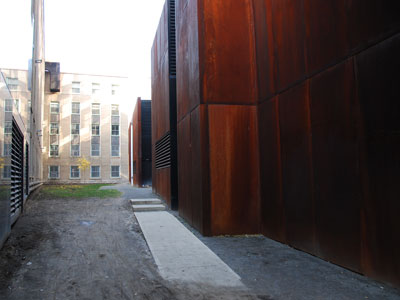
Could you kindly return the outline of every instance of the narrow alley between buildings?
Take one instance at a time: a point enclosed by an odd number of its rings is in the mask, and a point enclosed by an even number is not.
[[[0,252],[0,299],[399,299],[399,294],[397,290],[278,243],[261,236],[217,237],[203,237],[188,227],[173,211],[166,212],[184,224],[189,232],[190,229],[198,241],[206,246],[228,265],[241,279],[242,287],[226,287],[218,285],[218,279],[214,285],[202,282],[187,282],[176,280],[167,280],[161,277],[156,263],[128,200],[136,198],[155,198],[150,189],[139,189],[124,185],[112,186],[121,191],[122,195],[115,198],[55,198],[47,197],[40,191],[28,201],[24,213],[13,229],[13,233]],[[198,260],[197,254],[193,253],[192,260]],[[209,277],[219,276],[211,271]]]

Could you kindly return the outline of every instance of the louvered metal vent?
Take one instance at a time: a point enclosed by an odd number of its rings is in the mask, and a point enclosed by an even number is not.
[[[155,149],[155,165],[156,169],[160,169],[170,167],[171,165],[171,142],[170,133],[168,133],[162,138],[156,142]]]
[[[28,195],[29,193],[29,146],[30,145],[26,144],[25,149],[25,194]]]
[[[175,0],[169,0],[169,20],[168,24],[169,30],[169,59],[170,75],[175,76],[176,76],[176,19],[175,4]]]
[[[17,123],[13,119],[12,130],[12,139],[11,162],[11,215],[11,219],[18,213],[22,207],[23,199],[23,154],[23,136],[21,132],[18,127]]]

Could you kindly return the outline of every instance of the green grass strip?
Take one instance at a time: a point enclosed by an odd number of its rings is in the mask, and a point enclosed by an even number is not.
[[[76,199],[91,198],[114,198],[119,197],[123,194],[121,192],[113,189],[107,190],[98,190],[103,186],[110,186],[110,184],[89,184],[85,185],[46,185],[42,187],[39,197],[50,198],[72,198]]]

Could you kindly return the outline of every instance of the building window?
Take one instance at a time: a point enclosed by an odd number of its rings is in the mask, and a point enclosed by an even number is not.
[[[11,99],[5,99],[5,112],[12,112],[13,110],[13,100]]]
[[[14,101],[15,105],[17,111],[20,112],[20,100],[19,99],[15,99]]]
[[[10,134],[12,134],[12,122],[7,122],[9,121],[5,122],[4,127],[4,133],[5,135]]]
[[[98,144],[92,143],[91,146],[91,156],[100,156],[100,144]]]
[[[50,145],[50,157],[57,157],[59,154],[59,145]]]
[[[114,96],[119,94],[119,85],[113,84],[112,85],[111,90],[111,94]]]
[[[111,177],[114,178],[119,178],[120,176],[120,166],[111,166]]]
[[[91,166],[91,178],[100,178],[100,166]]]
[[[115,157],[119,157],[120,153],[120,146],[118,145],[112,145],[112,156]]]
[[[80,82],[72,82],[72,93],[75,94],[80,94]]]
[[[119,125],[112,125],[112,135],[115,136],[119,136]]]
[[[59,102],[51,102],[50,105],[50,113],[53,114],[59,114],[60,109],[59,104]]]
[[[119,116],[119,105],[116,104],[112,104],[111,108],[112,114],[112,116]]]
[[[92,124],[92,135],[95,136],[99,136],[100,134],[100,125],[98,124]]]
[[[9,90],[18,90],[18,84],[19,86],[18,78],[7,77],[6,80]]]
[[[71,134],[74,135],[79,135],[80,133],[80,124],[71,124]]]
[[[92,104],[92,115],[100,115],[100,104],[96,103],[94,104]]]
[[[59,177],[59,166],[49,166],[49,178],[52,179],[58,179]]]
[[[80,176],[80,170],[78,166],[71,166],[70,169],[70,178],[78,178],[79,180]]]
[[[78,145],[71,144],[71,156],[75,157],[79,157],[80,155],[80,147],[79,143]]]
[[[10,156],[11,154],[11,144],[9,143],[4,143],[3,156]]]
[[[98,83],[92,83],[92,94],[94,95],[98,95],[100,92],[100,84]]]
[[[11,177],[11,166],[9,165],[4,165],[3,168],[3,178],[6,179],[10,179]]]
[[[59,123],[50,123],[50,135],[58,135],[59,133]]]
[[[80,103],[78,102],[72,102],[72,114],[80,114]]]

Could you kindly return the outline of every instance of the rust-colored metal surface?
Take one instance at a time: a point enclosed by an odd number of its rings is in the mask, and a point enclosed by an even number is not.
[[[361,212],[362,222],[363,270],[371,276],[400,285],[400,220],[399,216],[400,208],[400,113],[399,91],[398,86],[400,75],[398,66],[400,65],[400,34],[397,35],[359,54],[356,58],[358,91],[360,107],[360,124],[362,131],[360,138],[362,182],[363,192],[363,206]]]
[[[259,224],[258,155],[253,154],[257,152],[257,77],[256,56],[252,1],[201,1],[189,0],[177,2],[177,29],[178,35],[177,80],[179,195],[180,202],[179,209],[180,215],[204,234],[234,234],[259,232]]]
[[[176,4],[177,26],[177,89],[179,194],[181,198],[179,212],[188,222],[205,235],[261,232],[270,237],[351,269],[400,286],[400,239],[399,207],[400,187],[399,94],[397,87],[399,80],[399,1],[359,0],[243,0],[178,0]],[[153,51],[153,94],[158,100],[169,93],[167,83],[163,83],[163,65],[169,57],[161,54],[163,35],[160,28]],[[166,122],[169,108],[158,102],[154,119],[156,136],[161,137],[168,126]],[[165,179],[159,179],[157,190],[165,189]]]
[[[189,114],[183,119],[178,123],[178,151],[179,155],[178,166],[178,190],[180,202],[179,203],[179,212],[181,216],[191,224],[193,223],[192,194],[192,188],[191,184],[192,170],[191,163],[192,159],[191,146],[191,119]]]
[[[178,148],[179,158],[178,162],[179,172],[179,214],[190,224],[204,234],[210,235],[209,214],[209,189],[208,190],[209,183],[208,134],[207,132],[206,105],[201,105],[197,107],[178,124]]]
[[[142,155],[141,151],[142,147],[141,128],[141,99],[138,97],[132,119],[133,131],[133,144],[132,158],[133,166],[132,175],[133,185],[140,187],[142,183],[142,177],[141,179],[142,170],[142,166],[141,161]]]
[[[319,245],[319,255],[323,258],[332,262],[349,267],[353,270],[360,271],[360,261],[361,257],[360,222],[361,196],[357,133],[356,126],[357,118],[356,88],[354,80],[353,59],[350,59],[312,78],[310,86],[312,147],[312,152],[314,171],[314,185],[316,237]]]
[[[267,12],[255,12],[259,92],[261,101],[258,107],[260,147],[260,179],[262,232],[268,236],[309,252],[351,269],[400,286],[400,225],[399,220],[400,144],[397,132],[400,128],[399,93],[397,87],[399,80],[399,54],[400,1],[357,0],[353,1],[323,1],[313,0],[291,1],[265,0],[263,5],[255,2],[255,9],[262,9],[264,4]],[[267,31],[270,25],[273,31],[272,39]],[[274,81],[276,89],[275,94],[271,92]],[[272,42],[274,51],[272,55],[270,48]],[[261,22],[265,14],[264,28]],[[279,201],[282,194],[283,204]],[[269,17],[272,13],[272,25]]]
[[[348,51],[348,42],[346,30],[346,6],[347,0],[304,0],[305,14],[305,18],[307,53],[307,62],[308,66],[307,71],[311,74],[324,68],[328,65],[342,60]]]
[[[399,16],[400,6],[400,1],[394,0],[387,0],[383,1],[379,0],[354,0],[346,2],[348,14],[346,19],[347,25],[346,31],[348,34],[350,49],[359,51],[366,48],[367,46],[372,45],[399,31],[400,29],[400,20]]]
[[[286,238],[284,206],[282,192],[282,170],[281,161],[280,140],[279,111],[277,97],[260,104],[258,108],[258,114],[260,161],[260,195],[262,200],[260,204],[261,226],[261,233],[281,242],[286,242]]]
[[[314,253],[315,249],[315,233],[313,196],[312,189],[312,163],[309,105],[309,88],[308,81],[280,95],[278,99],[279,110],[281,149],[282,171],[282,192],[285,211],[285,223],[287,240],[289,244],[305,251]]]
[[[274,43],[277,69],[275,78],[278,92],[279,91],[283,90],[306,77],[306,63],[305,59],[306,55],[305,48],[304,4],[304,0],[271,0],[272,17],[274,37]]]
[[[178,1],[178,3],[185,2],[187,5],[183,13],[183,4],[177,4],[177,16],[179,21],[177,25],[177,73],[181,74],[185,74],[185,76],[177,76],[177,85],[181,88],[177,91],[178,95],[177,100],[178,122],[200,104],[200,85],[199,58],[198,35],[197,1],[193,0]]]
[[[155,166],[155,143],[170,131],[170,120],[169,91],[169,74],[168,51],[168,36],[167,3],[165,3],[159,25],[157,30],[152,49],[152,162],[152,187],[154,192],[162,197],[170,207],[171,203],[171,179],[170,168],[157,169]]]
[[[255,233],[259,232],[259,162],[256,148],[258,139],[257,135],[256,114],[256,106],[242,106],[210,105],[208,109],[209,115],[210,171],[211,213],[211,231],[213,235],[220,235],[228,232],[232,234]]]
[[[204,63],[204,74],[202,74],[203,84],[202,83],[203,95],[202,103],[214,104],[255,104],[257,93],[257,82],[256,77],[257,72],[255,50],[255,43],[252,8],[252,0],[226,0],[222,1],[208,0],[203,0],[203,10],[200,16],[200,21],[203,25],[202,42],[204,57],[202,63]]]
[[[259,1],[253,1],[254,29],[256,45],[257,71],[258,78],[257,79],[258,101],[262,101],[268,99],[275,93],[276,87],[275,77],[276,67],[273,37],[272,6],[271,0]]]
[[[132,174],[133,170],[132,169],[132,120],[129,124],[128,135],[128,155],[129,153],[128,160],[129,166],[128,170],[129,176],[129,181],[133,186]]]

